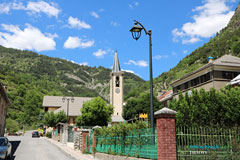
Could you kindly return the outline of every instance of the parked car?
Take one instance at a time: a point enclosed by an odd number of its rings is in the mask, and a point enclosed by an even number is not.
[[[38,131],[33,131],[32,133],[32,137],[40,137],[40,136]]]
[[[9,138],[4,137],[0,137],[0,158],[3,159],[11,159],[11,156],[12,146],[8,139]]]

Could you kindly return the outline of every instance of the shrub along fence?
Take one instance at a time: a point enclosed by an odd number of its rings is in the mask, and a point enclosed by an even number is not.
[[[141,123],[134,126],[121,124],[108,128],[103,128],[92,133],[90,133],[89,140],[87,141],[88,149],[90,152],[99,152],[118,155],[121,155],[145,158],[163,160],[216,160],[240,160],[240,128],[231,128],[227,129],[221,128],[181,127],[175,127],[175,116],[176,112],[168,108],[164,108],[154,113],[157,121],[155,135],[151,134],[151,129],[138,129],[140,128],[144,128],[144,123]],[[152,139],[156,139],[154,145]]]
[[[156,139],[156,133],[155,135],[151,134],[151,129],[137,129],[139,130],[134,130],[130,131],[125,135],[118,135],[114,136],[106,135],[98,135],[96,138],[96,151],[99,152],[111,154],[122,155],[128,156],[140,158],[139,157],[143,158],[156,159],[157,159],[157,143],[152,143],[152,139]]]

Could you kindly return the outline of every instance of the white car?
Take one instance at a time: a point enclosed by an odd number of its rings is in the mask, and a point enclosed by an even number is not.
[[[7,159],[11,159],[11,154],[12,146],[8,139],[9,138],[4,137],[0,137],[0,158],[5,160]]]

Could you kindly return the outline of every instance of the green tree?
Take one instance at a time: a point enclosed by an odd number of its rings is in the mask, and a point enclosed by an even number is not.
[[[18,131],[19,131],[19,126],[18,122],[9,118],[7,118],[6,121],[6,127],[4,128],[6,128],[8,133],[12,133],[12,134]]]
[[[232,46],[232,50],[234,55],[239,56],[240,54],[240,40],[238,41],[233,43]]]
[[[240,87],[226,87],[218,91],[213,88],[211,88],[209,92],[202,89],[200,91],[192,90],[192,95],[190,96],[186,93],[184,97],[180,92],[179,94],[179,98],[173,100],[168,107],[174,110],[177,111],[176,118],[176,122],[178,126],[224,126],[231,127],[236,125],[239,126],[240,124],[240,102],[239,104],[240,98]]]
[[[52,112],[47,112],[45,113],[43,122],[44,124],[45,125],[49,127],[56,127],[56,123],[57,125],[56,120],[56,115],[51,111]]]
[[[100,97],[96,97],[90,101],[85,102],[82,107],[81,110],[82,115],[78,116],[76,120],[76,124],[79,126],[93,126],[98,125],[103,126],[107,125],[107,123],[111,121],[111,116],[113,113],[113,106],[109,104],[101,98]]]
[[[58,123],[67,123],[68,121],[68,119],[66,114],[63,110],[55,114],[56,125]]]
[[[148,113],[146,114],[150,115],[150,94],[148,93],[142,93],[137,97],[133,97],[129,99],[123,109],[123,117],[125,120],[134,119],[132,118],[137,118],[140,113]],[[156,97],[154,95],[153,100],[154,112],[162,108],[160,101],[159,103]]]

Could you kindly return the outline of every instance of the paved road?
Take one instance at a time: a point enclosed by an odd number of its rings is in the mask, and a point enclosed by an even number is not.
[[[31,135],[32,132],[31,131],[27,131],[24,136],[8,136],[9,139],[12,144],[13,148],[12,151],[12,155],[13,155],[11,160],[75,160],[75,159],[68,155],[64,153],[59,149],[55,146],[50,143],[50,142],[43,138],[32,138]]]

